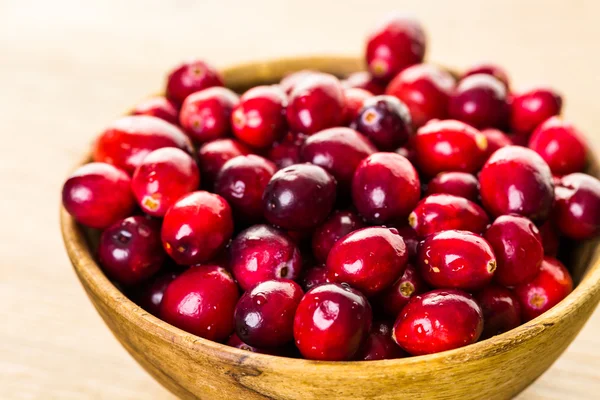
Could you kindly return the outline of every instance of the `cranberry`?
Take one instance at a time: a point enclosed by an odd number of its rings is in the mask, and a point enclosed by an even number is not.
[[[166,93],[168,98],[178,104],[182,104],[187,96],[195,92],[214,86],[223,86],[224,82],[219,72],[205,62],[200,60],[194,60],[182,64],[173,69],[167,78]]]
[[[220,170],[225,163],[236,156],[251,154],[251,150],[240,142],[232,139],[219,139],[204,144],[198,151],[198,158],[203,180],[210,187],[215,180]]]
[[[327,220],[315,230],[312,236],[312,246],[313,254],[317,260],[322,263],[326,262],[328,254],[336,242],[344,236],[364,226],[363,222],[357,214],[351,211],[337,211]]]
[[[427,285],[420,276],[417,270],[412,264],[408,264],[402,276],[390,287],[386,289],[377,297],[376,302],[387,315],[395,318],[409,301],[412,297],[427,291]]]
[[[293,91],[291,92],[287,109],[287,120],[292,130],[310,135],[321,130],[331,127],[341,125],[344,118],[345,100],[343,87],[337,78],[332,75],[321,73],[309,75],[296,84]]]
[[[426,39],[424,31],[421,25],[413,19],[396,14],[393,14],[382,21],[375,27],[367,37],[366,56],[366,61],[369,71],[375,78],[388,81],[393,78],[396,74],[405,68],[422,62],[424,58],[426,45]]]
[[[561,178],[560,185],[556,187],[556,202],[554,212],[554,218],[556,225],[561,233],[569,238],[581,240],[591,238],[599,234],[600,228],[600,181],[594,177],[581,173],[573,173]]]
[[[336,196],[336,183],[334,178],[321,167],[309,164],[300,164],[287,167],[275,173],[268,184],[263,195],[263,209],[264,215],[269,222],[284,229],[297,230],[310,229],[316,227],[326,219],[333,207]]]
[[[308,76],[313,74],[317,74],[321,72],[319,72],[312,70],[302,70],[294,72],[288,74],[280,81],[279,85],[282,90],[288,95],[292,92],[296,85],[303,80]]]
[[[373,94],[363,89],[357,88],[345,88],[344,91],[346,101],[344,125],[350,125],[357,117],[362,108],[365,101],[373,96]]]
[[[414,138],[413,143],[417,158],[417,165],[422,172],[429,176],[434,176],[441,172],[450,171],[457,171],[473,173],[479,170],[486,160],[487,152],[487,138],[476,129],[462,122],[453,120],[440,120],[430,122],[420,128]]]
[[[79,167],[65,182],[62,191],[62,202],[64,207],[78,223],[94,228],[101,229],[108,227],[117,221],[130,215],[135,207],[135,200],[131,192],[131,180],[125,172],[109,164],[96,162]]]
[[[358,352],[362,343],[369,333],[372,321],[372,311],[367,299],[359,292],[349,287],[338,284],[327,283],[313,288],[304,295],[296,311],[294,322],[294,336],[296,345],[304,357],[308,359],[335,361],[351,360]]]
[[[401,72],[391,81],[386,90],[386,94],[394,96],[401,100],[409,109],[415,127],[419,127],[433,119],[447,119],[449,99],[455,86],[455,79],[449,72],[437,66],[430,64],[418,64],[407,68]]]
[[[478,290],[489,284],[493,277],[497,264],[496,258],[489,243],[479,235],[466,231],[448,230],[433,234],[424,239],[419,248],[417,259],[419,269],[424,280],[434,288],[455,288],[469,291]]]
[[[256,353],[272,355],[277,356],[288,356],[288,351],[284,348],[260,348],[252,346],[244,342],[234,333],[230,337],[226,343],[226,345],[240,349]]]
[[[525,92],[513,95],[511,106],[511,118],[510,125],[513,132],[520,135],[529,136],[542,122],[551,117],[560,114],[562,106],[562,96],[553,90],[548,88],[535,88]]]
[[[161,234],[163,245],[168,254],[180,265],[191,265],[204,262],[213,258],[226,246],[230,239],[233,231],[233,221],[230,206],[221,196],[204,191],[197,191],[188,194],[177,200],[165,215]]]
[[[384,94],[385,90],[385,85],[380,81],[372,77],[370,73],[366,71],[361,71],[350,74],[342,83],[345,88],[355,88],[362,89],[367,91],[373,95],[379,95]]]
[[[513,140],[503,132],[497,129],[493,128],[487,128],[480,131],[486,137],[488,145],[487,154],[488,157],[492,155],[495,151],[503,147],[509,146],[513,144]]]
[[[476,295],[476,299],[482,310],[484,321],[484,329],[481,337],[484,339],[506,332],[515,328],[521,324],[521,307],[515,294],[509,289],[496,285],[489,285]]]
[[[143,309],[148,312],[157,317],[160,317],[160,309],[164,293],[169,284],[179,275],[179,272],[167,270],[165,272],[159,273],[150,279],[133,288],[130,292],[130,296],[133,301]]]
[[[539,228],[542,243],[544,251],[544,255],[549,256],[556,257],[558,253],[559,247],[560,242],[558,233],[553,221],[549,220],[542,224]]]
[[[121,117],[108,127],[100,136],[95,145],[93,157],[95,161],[112,164],[132,174],[136,168],[151,151],[165,147],[176,147],[191,153],[192,149],[191,143],[185,134],[176,126],[156,117],[143,115]]]
[[[412,124],[410,114],[406,105],[393,96],[382,95],[372,97],[368,99],[363,103],[363,107],[356,118],[354,124],[357,130],[367,136],[380,150],[387,151],[391,151],[406,143],[413,132]]]
[[[131,114],[136,115],[147,115],[157,117],[175,125],[179,123],[179,111],[175,103],[162,96],[156,96],[144,100],[137,104],[132,111]]]
[[[282,346],[293,340],[293,328],[295,311],[304,294],[300,286],[293,281],[285,279],[283,280],[270,280],[262,282],[243,294],[237,304],[234,315],[236,332],[240,339],[252,346],[270,348]]]
[[[448,107],[450,117],[464,122],[476,128],[499,127],[505,126],[508,116],[507,90],[505,85],[500,81],[492,76],[487,74],[475,74],[464,78],[459,82],[453,95],[450,97],[449,108]]]
[[[189,135],[191,139],[198,143],[202,143],[221,138],[229,134],[231,130],[231,124],[230,119],[233,109],[239,104],[239,96],[229,89],[222,87],[213,87],[190,94],[184,101],[180,111],[179,120],[181,125]]]
[[[439,174],[428,183],[426,195],[430,195],[438,193],[443,193],[465,198],[474,202],[478,201],[479,197],[479,183],[477,178],[471,174],[463,172],[443,172]]]
[[[363,217],[371,223],[384,223],[398,221],[405,219],[417,203],[420,197],[420,182],[417,172],[409,161],[400,155],[393,153],[375,153],[362,161],[357,168],[352,181],[352,196],[354,204]]]
[[[508,135],[509,138],[515,146],[528,147],[529,140],[529,136],[520,135],[514,134],[510,134],[512,135]]]
[[[406,158],[410,161],[413,166],[417,164],[417,159],[416,152],[413,145],[412,146],[411,142],[414,142],[414,136],[412,136],[409,140],[407,144],[395,150],[395,154],[396,153]]]
[[[364,361],[371,360],[393,359],[406,357],[407,355],[394,341],[391,336],[394,323],[386,321],[379,321],[374,323],[370,333],[355,359]]]
[[[463,73],[462,78],[463,79],[469,76],[477,74],[486,74],[492,76],[502,82],[507,89],[510,88],[508,75],[505,70],[501,67],[497,65],[489,63],[480,63],[470,67]]]
[[[497,259],[497,269],[495,275],[495,282],[505,286],[515,286],[529,281],[535,277],[539,271],[544,254],[540,233],[537,227],[529,219],[519,216],[505,215],[497,218],[485,233],[484,237],[492,247]]]
[[[518,146],[507,146],[496,151],[488,160],[482,169],[479,176],[480,188],[480,193],[484,207],[494,216],[515,213],[529,218],[536,222],[545,220],[550,213],[553,203],[553,188],[552,175],[550,169],[544,160],[532,150]]]
[[[483,317],[481,308],[469,294],[460,290],[440,289],[416,296],[410,300],[397,319],[393,328],[392,338],[406,351],[412,355],[421,355],[435,353],[465,346],[476,342],[482,333],[483,327]]]
[[[556,117],[552,117],[537,127],[530,139],[529,143],[529,147],[538,153],[548,164],[553,174],[562,175],[583,171],[586,165],[587,153],[587,146],[582,135],[575,126]]]
[[[301,133],[288,132],[279,142],[276,142],[268,152],[268,159],[275,163],[278,169],[281,169],[301,162],[301,148],[305,141],[307,136]]]
[[[221,341],[229,337],[234,329],[234,310],[239,297],[238,288],[230,274],[223,267],[204,265],[190,268],[171,282],[165,291],[162,301],[160,315],[163,320],[185,331],[210,340]]]
[[[433,194],[421,200],[409,217],[409,222],[411,226],[416,232],[419,237],[424,237],[433,233],[451,229],[468,231],[480,234],[484,232],[489,224],[489,219],[485,211],[475,203],[465,198],[447,194]]]
[[[407,225],[403,225],[396,228],[399,234],[403,239],[405,243],[407,249],[408,255],[410,260],[412,260],[416,257],[418,245],[419,243],[419,239],[415,230],[411,226]]]
[[[238,283],[243,290],[249,290],[259,283],[269,280],[281,278],[295,279],[300,276],[302,265],[302,258],[299,250],[293,241],[281,231],[266,225],[255,225],[241,232],[232,242],[230,248],[230,261],[231,269]]]
[[[313,267],[306,270],[301,280],[302,286],[305,291],[307,291],[319,285],[326,283],[331,283],[327,276],[327,270],[323,267]]]
[[[248,223],[259,222],[262,218],[262,195],[265,188],[272,176],[276,170],[275,165],[262,157],[255,155],[247,155],[245,156],[238,156],[226,162],[219,173],[215,183],[215,192],[223,197],[230,205],[236,218]]]
[[[572,291],[573,285],[572,279],[567,269],[556,259],[549,257],[545,257],[538,275],[531,281],[516,287],[514,291],[521,304],[522,316],[525,322],[533,319],[547,311],[561,301]]]
[[[394,228],[389,229],[384,227],[366,227],[350,233],[335,243],[328,255],[326,266],[328,277],[332,282],[347,283],[359,290],[367,296],[371,296],[391,286],[404,272],[408,259],[405,243]]]

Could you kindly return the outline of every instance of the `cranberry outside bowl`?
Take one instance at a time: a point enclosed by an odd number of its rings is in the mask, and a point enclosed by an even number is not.
[[[386,399],[409,398],[448,399],[505,399],[514,396],[534,381],[553,363],[572,341],[590,316],[600,299],[600,250],[598,239],[573,247],[570,266],[577,286],[567,298],[546,313],[508,332],[463,348],[425,356],[379,361],[347,362],[324,362],[279,357],[249,352],[207,340],[182,331],[151,315],[132,302],[111,283],[95,261],[91,247],[96,238],[83,228],[62,207],[61,212],[62,234],[69,257],[80,280],[93,304],[115,336],[133,357],[159,382],[179,397],[187,399],[276,399],[369,398]],[[225,69],[223,73],[227,86],[239,92],[256,85],[276,82],[289,72],[305,69],[316,69],[343,77],[362,68],[362,61],[357,58],[341,57],[309,57],[252,63]],[[593,158],[588,172],[596,177],[600,175],[597,161]]]

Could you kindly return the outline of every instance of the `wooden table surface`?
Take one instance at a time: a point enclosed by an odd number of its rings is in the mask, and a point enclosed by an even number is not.
[[[133,102],[161,89],[165,71],[180,60],[200,56],[220,66],[247,60],[305,54],[360,54],[368,27],[389,10],[410,11],[424,22],[429,34],[429,59],[461,68],[480,60],[497,61],[509,70],[515,87],[537,83],[550,83],[566,96],[566,115],[586,133],[595,151],[600,151],[599,127],[600,57],[598,53],[600,2],[594,1],[401,1],[359,1],[329,2],[322,0],[275,1],[109,0],[90,2],[55,0],[0,0],[0,206],[0,399],[168,399],[173,397],[155,382],[123,350],[94,311],[72,271],[59,235],[58,210],[61,184],[70,167],[88,147],[95,134]],[[600,397],[600,309],[557,363],[518,398],[523,399],[596,399]]]

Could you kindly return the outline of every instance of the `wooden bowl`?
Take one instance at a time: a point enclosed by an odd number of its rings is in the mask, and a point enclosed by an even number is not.
[[[403,398],[434,399],[506,399],[520,392],[544,372],[566,348],[583,326],[600,299],[600,252],[597,240],[578,245],[573,251],[570,267],[578,285],[566,299],[545,314],[509,332],[463,348],[436,354],[402,359],[364,362],[324,362],[285,358],[253,353],[230,347],[189,334],[152,316],[126,298],[105,276],[94,259],[85,230],[78,226],[63,208],[61,212],[62,235],[73,266],[90,299],[115,336],[133,357],[157,380],[176,395],[186,399],[362,399],[366,398],[389,399]],[[229,68],[223,71],[227,85],[237,91],[242,91],[254,85],[277,82],[288,72],[303,69],[315,69],[342,76],[361,69],[362,65],[359,59],[338,57],[312,57],[253,63]],[[591,172],[598,177],[598,163],[593,159]]]

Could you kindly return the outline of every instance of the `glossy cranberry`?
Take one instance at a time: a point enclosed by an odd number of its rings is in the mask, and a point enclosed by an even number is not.
[[[497,259],[497,267],[494,280],[501,285],[510,287],[527,282],[534,278],[539,271],[544,255],[541,236],[537,227],[528,218],[512,215],[505,215],[497,218],[485,233],[484,237],[492,247]]]
[[[300,164],[287,167],[275,173],[268,184],[263,195],[263,214],[271,224],[290,230],[300,230],[313,228],[324,222],[331,211],[335,202],[336,194],[336,183],[334,178],[321,167],[309,164]]]
[[[223,86],[224,82],[219,72],[205,62],[200,60],[194,60],[182,64],[173,69],[167,78],[166,91],[167,98],[178,104],[182,104],[187,96],[198,91],[215,86]]]
[[[430,354],[462,347],[477,342],[483,330],[483,317],[481,308],[469,294],[460,290],[440,289],[413,297],[398,317],[393,328],[392,338],[406,351],[412,355],[419,355]]]
[[[573,287],[572,279],[568,271],[560,261],[550,257],[545,257],[538,275],[531,281],[516,287],[514,291],[520,302],[522,313],[522,317],[525,322],[535,318],[552,308],[562,300],[572,291]]]
[[[188,153],[176,148],[169,147],[155,150],[148,154],[134,172],[132,180],[132,189],[138,203],[144,212],[155,217],[162,217],[171,206],[181,197],[186,194],[198,189],[200,184],[200,173],[195,161]]]
[[[166,270],[161,272],[160,272],[148,280],[132,288],[128,294],[133,301],[139,306],[146,311],[157,317],[160,317],[160,310],[165,290],[169,285],[180,273],[176,271]]]
[[[362,346],[355,359],[364,361],[373,360],[393,359],[406,357],[407,355],[394,341],[392,338],[393,323],[386,321],[378,321],[373,323],[373,326],[370,333]]]
[[[327,270],[323,267],[319,266],[306,269],[301,280],[301,284],[303,289],[307,291],[319,285],[326,283],[331,283],[327,276]]]
[[[235,217],[247,223],[257,222],[263,219],[262,212],[262,195],[265,188],[276,170],[275,165],[270,161],[262,157],[255,155],[247,155],[243,156],[238,156],[226,162],[219,173],[215,183],[215,192],[227,200],[232,208]]]
[[[222,87],[213,87],[190,94],[185,100],[182,105],[179,117],[179,122],[191,139],[198,143],[202,143],[221,138],[227,135],[231,132],[231,124],[230,120],[232,111],[239,103],[239,96],[229,89]]]
[[[323,224],[316,228],[312,236],[312,248],[313,254],[317,260],[322,263],[326,262],[328,254],[336,242],[344,236],[364,226],[363,222],[357,214],[351,211],[337,211],[328,218]]]
[[[508,116],[507,91],[506,87],[502,82],[490,75],[484,74],[475,74],[462,79],[458,84],[450,100],[448,109],[450,117],[464,122],[478,129],[490,127],[501,127],[505,126]]]
[[[475,297],[483,312],[484,324],[483,332],[481,337],[485,339],[503,333],[518,327],[521,323],[521,307],[517,297],[511,290],[497,285],[489,285],[479,292]]]
[[[301,149],[307,137],[306,135],[299,133],[288,132],[281,140],[273,144],[273,145],[269,151],[267,158],[273,162],[274,162],[279,170],[292,165],[301,163]]]
[[[562,175],[583,171],[585,167],[587,158],[587,146],[582,135],[576,127],[572,124],[562,120],[557,117],[553,117],[540,124],[532,135],[529,142],[529,147],[540,155],[549,166],[553,174]]]
[[[125,116],[112,123],[100,136],[96,141],[93,155],[94,161],[103,162],[115,165],[131,175],[136,168],[151,151],[165,147],[176,147],[191,153],[192,146],[187,136],[176,126],[156,117],[144,115]]]
[[[552,175],[550,169],[544,160],[532,150],[518,146],[508,146],[500,149],[492,155],[482,169],[479,176],[481,198],[485,209],[494,216],[498,216],[506,214],[517,214],[527,217],[535,222],[544,221],[548,216],[553,204],[553,188]]]
[[[481,234],[485,231],[490,221],[485,211],[477,204],[465,198],[447,194],[433,194],[421,200],[416,206],[414,210],[409,216],[409,224],[416,232],[419,237],[424,237],[437,232],[448,230],[463,230]]]
[[[239,297],[238,288],[230,274],[222,267],[205,265],[190,268],[170,283],[165,291],[162,301],[160,315],[163,320],[185,331],[210,340],[221,341],[227,339],[234,330],[234,310]]]
[[[513,132],[520,135],[528,136],[542,123],[550,117],[560,114],[562,106],[562,96],[553,90],[548,88],[535,88],[518,94],[513,95],[511,106],[511,114],[510,127]]]
[[[560,232],[569,238],[581,240],[592,238],[598,234],[600,230],[600,181],[594,177],[581,173],[573,173],[562,178],[555,191],[556,201],[554,211],[554,220]]]
[[[290,95],[289,102],[287,109],[287,120],[291,129],[297,132],[301,132],[309,135],[327,128],[337,126],[342,124],[344,118],[345,100],[343,87],[338,79],[332,75],[321,73],[309,75],[296,84]]]
[[[353,359],[359,350],[361,345],[369,333],[372,322],[372,311],[367,299],[359,292],[347,286],[329,283],[315,287],[306,293],[302,299],[296,311],[294,322],[294,336],[296,345],[304,358],[317,360],[340,361]]]
[[[449,72],[437,66],[430,64],[418,64],[407,68],[398,74],[390,83],[386,89],[386,94],[394,96],[401,100],[408,107],[414,126],[419,127],[433,119],[446,119],[448,115],[448,107],[449,99],[455,87],[455,79]]]
[[[432,179],[427,186],[427,195],[430,195],[438,193],[443,193],[465,198],[474,202],[478,201],[479,195],[479,183],[477,178],[471,174],[463,172],[442,172]]]
[[[341,82],[345,88],[354,88],[363,89],[367,91],[373,95],[379,95],[384,94],[385,90],[385,85],[383,82],[376,79],[372,77],[370,73],[366,71],[361,71],[350,74],[346,79]]]
[[[366,56],[366,61],[370,74],[378,79],[389,81],[398,73],[405,68],[423,61],[426,48],[426,38],[423,28],[418,22],[411,18],[393,14],[377,24],[367,37]]]
[[[103,163],[91,163],[80,167],[65,181],[62,191],[62,202],[64,207],[77,222],[92,228],[102,229],[111,225],[117,221],[130,215],[135,207],[135,200],[131,191],[131,180],[125,172],[109,164]]]
[[[455,230],[447,230],[427,236],[420,245],[417,258],[418,267],[424,280],[434,288],[453,288],[471,291],[481,289],[491,282],[497,266],[496,258],[489,243],[480,236],[471,232]]]
[[[137,104],[132,111],[131,114],[136,115],[147,115],[159,118],[176,125],[179,123],[179,111],[177,105],[163,96],[156,96],[144,100]]]
[[[289,279],[297,279],[300,275],[302,267],[302,258],[299,250],[295,243],[286,235],[277,229],[266,225],[255,225],[241,232],[232,242],[230,248],[230,263],[231,269],[238,283],[243,290],[249,290],[258,284],[265,281],[282,278]]]
[[[406,105],[395,97],[386,95],[372,97],[368,99],[363,103],[363,107],[356,118],[354,124],[357,130],[367,136],[381,151],[391,151],[405,144],[413,132],[411,117]]]
[[[513,144],[513,142],[511,138],[503,132],[497,129],[493,128],[487,128],[480,131],[486,137],[488,145],[487,152],[487,157],[491,156],[495,151],[503,147],[509,146]]]
[[[345,104],[346,104],[344,113],[345,115],[343,125],[349,125],[356,119],[360,112],[362,108],[365,101],[373,96],[373,94],[363,89],[357,88],[345,88],[344,93],[346,101]]]
[[[236,156],[251,154],[251,150],[243,144],[233,139],[219,139],[204,144],[198,151],[198,159],[203,180],[204,183],[207,183],[207,187],[211,187],[215,180],[220,170],[225,163]]]
[[[378,295],[375,301],[387,315],[396,318],[404,307],[412,297],[422,293],[428,290],[427,285],[420,276],[418,271],[412,264],[408,264],[402,276],[391,286]]]
[[[540,235],[544,251],[544,255],[554,257],[556,257],[558,253],[560,242],[558,232],[558,230],[552,220],[549,220],[542,224],[539,228]]]
[[[252,346],[244,342],[235,333],[227,340],[226,345],[240,349],[256,353],[272,355],[277,356],[289,356],[288,352],[286,348],[260,348]]]
[[[201,263],[212,259],[226,246],[230,239],[233,231],[233,223],[231,209],[227,202],[220,196],[204,191],[197,191],[185,195],[175,202],[165,215],[163,222],[161,234],[163,245],[168,254],[180,265],[191,265]]]
[[[476,129],[462,122],[453,120],[440,120],[430,122],[419,129],[412,142],[417,156],[417,165],[420,171],[432,177],[441,172],[454,171],[473,173],[477,172],[485,162],[487,154],[487,138]]]
[[[307,76],[320,73],[320,72],[312,70],[300,70],[286,75],[279,83],[280,88],[288,95],[290,94],[298,83],[306,78]]]
[[[395,153],[375,153],[362,161],[356,169],[352,183],[352,194],[353,202],[360,214],[368,221],[377,224],[405,220],[420,198],[420,182],[417,172],[407,159]]]
[[[504,84],[507,89],[510,87],[508,75],[505,70],[501,67],[497,65],[489,63],[480,63],[470,67],[463,73],[462,78],[463,79],[469,76],[479,74],[486,74],[492,76],[497,79]]]
[[[403,239],[405,243],[407,249],[408,255],[410,260],[412,260],[416,257],[417,253],[418,243],[419,245],[419,239],[415,230],[411,226],[407,225],[403,225],[396,228],[398,233]]]

